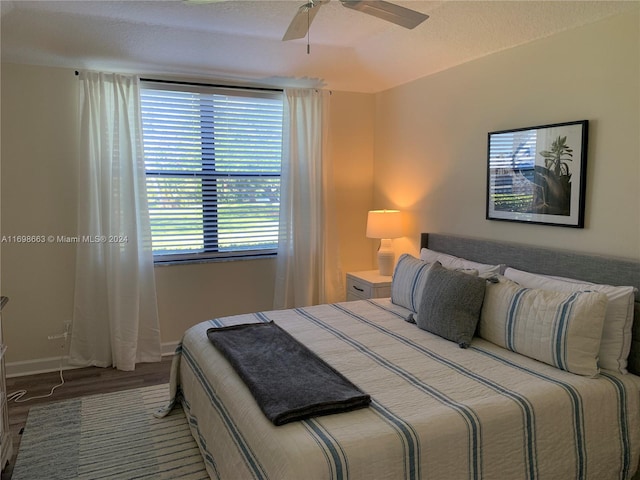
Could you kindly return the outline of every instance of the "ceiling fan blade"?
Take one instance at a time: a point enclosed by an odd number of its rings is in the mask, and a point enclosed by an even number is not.
[[[420,12],[413,10],[382,0],[340,0],[343,6],[366,13],[409,29],[412,29],[430,17]]]
[[[307,34],[310,26],[321,5],[328,2],[330,0],[318,0],[312,1],[301,6],[292,20],[281,41],[286,41],[295,39],[304,38]]]

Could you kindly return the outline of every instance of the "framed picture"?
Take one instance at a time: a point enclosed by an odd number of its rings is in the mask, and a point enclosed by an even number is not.
[[[486,219],[499,220],[580,228],[584,228],[584,213],[588,127],[588,120],[492,132],[488,133],[488,166]]]

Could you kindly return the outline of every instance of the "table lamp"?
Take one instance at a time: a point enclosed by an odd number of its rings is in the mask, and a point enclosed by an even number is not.
[[[380,275],[387,276],[391,276],[394,268],[395,256],[392,246],[392,239],[403,236],[403,229],[401,212],[397,210],[374,210],[368,212],[366,237],[379,239],[381,240],[378,252],[378,263]]]

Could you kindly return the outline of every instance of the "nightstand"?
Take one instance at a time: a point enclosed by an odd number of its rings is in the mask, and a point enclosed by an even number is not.
[[[380,275],[379,270],[352,272],[346,274],[346,293],[347,301],[375,298],[391,297],[391,289],[392,277]]]

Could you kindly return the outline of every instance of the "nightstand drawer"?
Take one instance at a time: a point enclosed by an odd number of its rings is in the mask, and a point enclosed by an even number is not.
[[[346,284],[346,296],[348,301],[355,300],[388,297],[391,295],[391,286],[392,276],[381,276],[378,270],[354,272],[347,273]]]
[[[372,298],[372,286],[348,275],[347,280],[347,295],[351,294],[365,299]]]

